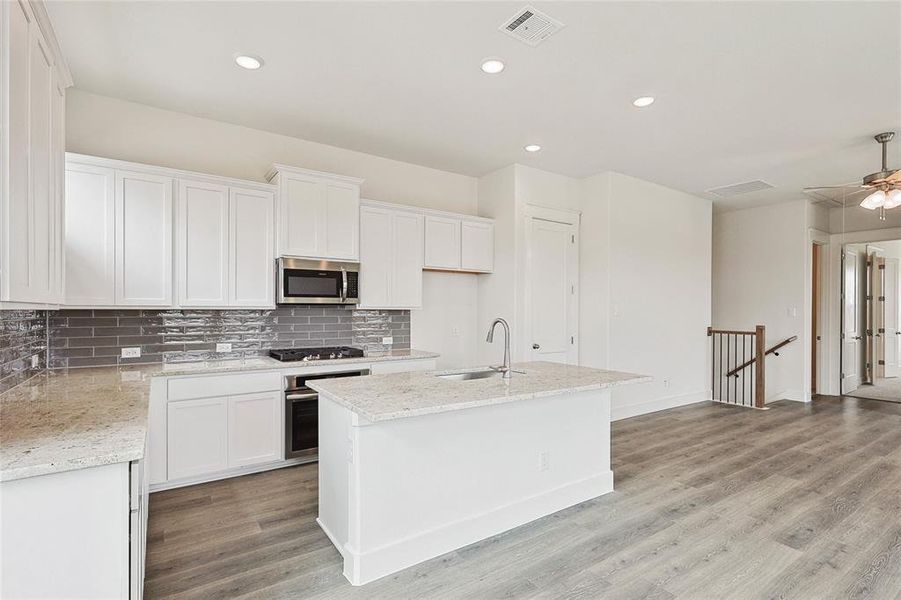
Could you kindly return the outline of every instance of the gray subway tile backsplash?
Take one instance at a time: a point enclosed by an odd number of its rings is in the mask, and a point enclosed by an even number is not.
[[[179,362],[255,356],[267,353],[272,348],[350,345],[373,351],[410,348],[410,311],[356,310],[347,306],[297,305],[279,307],[274,310],[62,310],[49,314],[49,364],[51,368],[162,362]],[[123,347],[140,347],[142,356],[137,359],[121,359],[120,354]],[[232,343],[232,352],[216,353],[216,343]],[[393,337],[393,344],[382,344],[382,337]]]
[[[0,393],[5,391],[43,371],[47,364],[47,315],[45,311],[23,310],[0,310]],[[31,366],[33,356],[38,356],[36,368]]]

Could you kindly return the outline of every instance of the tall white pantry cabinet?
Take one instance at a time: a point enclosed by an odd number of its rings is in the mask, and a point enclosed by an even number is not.
[[[25,0],[13,0],[0,3],[0,115],[0,306],[11,308],[17,305],[58,304],[63,300],[63,233],[65,89],[71,85],[71,79],[43,5]]]

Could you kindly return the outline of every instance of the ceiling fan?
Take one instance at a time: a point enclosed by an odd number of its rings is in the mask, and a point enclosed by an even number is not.
[[[812,192],[830,189],[847,189],[853,187],[859,188],[847,195],[849,197],[869,192],[867,196],[859,203],[861,207],[871,210],[879,210],[879,218],[885,221],[885,211],[896,207],[901,206],[901,169],[888,169],[887,164],[887,145],[894,137],[894,132],[882,132],[873,137],[882,147],[882,161],[881,170],[863,177],[861,184],[852,184],[840,186],[829,186],[805,188],[804,192]]]

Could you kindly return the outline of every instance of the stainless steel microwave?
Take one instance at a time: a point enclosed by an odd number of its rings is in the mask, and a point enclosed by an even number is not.
[[[277,260],[277,304],[357,304],[359,295],[359,263],[314,260],[282,257]]]

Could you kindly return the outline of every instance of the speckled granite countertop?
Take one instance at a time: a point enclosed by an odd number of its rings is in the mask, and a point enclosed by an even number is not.
[[[143,456],[147,427],[150,380],[159,369],[159,364],[123,368],[105,367],[52,371],[35,377],[0,395],[0,482],[70,470],[136,460]]]
[[[415,372],[379,375],[361,378],[324,379],[306,382],[310,387],[328,396],[336,402],[372,422],[383,421],[512,402],[573,392],[596,390],[617,386],[651,381],[651,377],[629,373],[595,369],[548,362],[515,363],[514,368],[525,373],[514,373],[511,379],[505,380],[500,377],[468,380],[450,380],[437,377],[443,373],[484,370],[479,368],[434,372]]]
[[[52,370],[29,380],[0,395],[0,481],[8,481],[41,475],[134,460],[142,458],[147,430],[150,383],[154,376],[182,376],[264,370],[288,370],[299,367],[435,358],[438,354],[415,350],[405,350],[367,356],[363,358],[286,363],[267,357],[231,360]]]

